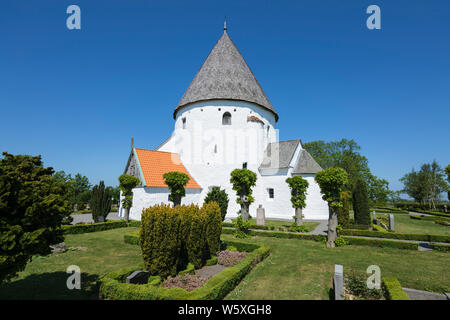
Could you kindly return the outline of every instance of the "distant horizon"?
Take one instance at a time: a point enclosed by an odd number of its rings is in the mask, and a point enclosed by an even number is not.
[[[447,1],[435,1],[431,4],[423,0],[412,3],[402,0],[392,2],[380,0],[376,3],[381,9],[381,30],[370,30],[365,26],[367,2],[338,3],[330,1],[275,4],[268,1],[229,2],[201,1],[190,4],[174,1],[144,1],[137,3],[81,0],[76,3],[81,9],[81,30],[67,30],[66,23],[68,2],[54,1],[27,4],[6,0],[0,4],[0,33],[6,49],[1,51],[0,100],[3,122],[0,128],[0,150],[15,154],[41,155],[45,166],[74,175],[78,173],[88,177],[92,185],[104,180],[106,185],[118,186],[117,178],[124,170],[129,154],[131,136],[136,147],[154,149],[172,134],[174,123],[172,116],[174,109],[210,51],[223,32],[223,22],[226,15],[228,33],[244,57],[280,117],[277,126],[281,140],[301,139],[303,143],[320,140],[337,141],[343,138],[355,140],[361,147],[360,153],[368,159],[370,169],[375,176],[388,180],[390,189],[395,191],[403,189],[399,179],[405,174],[435,160],[444,168],[450,161],[448,120],[450,116],[450,46],[447,22],[450,5]]]

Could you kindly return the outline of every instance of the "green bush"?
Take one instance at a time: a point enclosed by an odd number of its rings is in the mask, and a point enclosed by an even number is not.
[[[112,197],[110,188],[106,188],[104,182],[100,181],[99,185],[94,186],[92,191],[92,195],[90,203],[91,203],[92,217],[95,222],[99,222],[99,217],[103,217],[105,220],[111,209],[111,202]]]
[[[217,252],[220,251],[220,237],[222,229],[222,220],[221,209],[216,202],[211,202],[203,204],[201,211],[203,211],[206,217],[206,242],[208,247],[208,251],[211,256],[216,255]]]
[[[400,283],[397,278],[382,278],[382,286],[386,293],[386,299],[391,300],[410,300],[409,296],[404,292],[402,288]]]
[[[176,276],[178,270],[181,244],[180,230],[181,218],[179,214],[179,210],[174,210],[168,205],[161,204],[143,210],[141,218],[140,240],[140,244],[145,267],[152,275],[158,275],[162,277],[172,276]]]
[[[382,248],[385,247],[395,248],[399,249],[418,250],[418,244],[416,243],[411,243],[403,241],[384,240],[380,239],[360,238],[349,237],[341,236],[347,241],[349,245],[358,245],[378,247]]]
[[[222,221],[224,220],[227,213],[228,204],[229,200],[228,196],[225,190],[221,190],[220,187],[214,186],[208,193],[206,197],[205,198],[204,202],[207,203],[214,201],[218,203],[219,204],[221,213]]]
[[[417,234],[408,234],[392,232],[384,232],[364,230],[357,230],[345,229],[340,233],[343,235],[356,236],[371,237],[392,239],[407,240],[419,241],[434,242],[441,242],[450,243],[450,236],[444,235]]]
[[[450,245],[441,244],[431,243],[430,246],[431,246],[433,250],[444,252],[450,252]]]
[[[371,223],[370,218],[369,203],[366,183],[360,178],[356,183],[353,192],[353,204],[355,223],[363,225],[370,225]]]
[[[65,234],[78,234],[94,232],[108,230],[117,228],[128,227],[128,224],[123,220],[119,220],[115,221],[109,221],[101,223],[84,224],[70,225],[66,225],[62,227],[63,230]]]
[[[220,248],[221,221],[220,207],[216,202],[206,203],[201,209],[196,205],[171,207],[163,204],[145,209],[142,214],[141,221],[140,238],[139,242],[141,246],[145,266],[151,275],[158,275],[164,278],[170,275],[175,276],[181,270],[185,269],[189,262],[197,269],[202,267]],[[128,240],[132,241],[127,234]]]
[[[246,238],[248,235],[250,226],[250,222],[247,220],[246,222],[240,215],[235,221],[234,228],[235,226],[235,229],[234,234],[236,238]]]
[[[339,225],[345,228],[349,225],[349,221],[350,203],[350,197],[348,193],[348,192],[343,191],[342,193],[341,191],[342,201],[342,207],[338,207],[338,225]]]
[[[99,280],[99,289],[100,297],[104,299],[123,300],[216,300],[223,299],[229,292],[233,290],[236,286],[251,270],[254,266],[264,259],[271,253],[268,247],[251,244],[243,244],[235,242],[227,242],[227,244],[240,248],[245,248],[251,251],[245,259],[236,265],[228,268],[211,278],[201,287],[191,291],[187,291],[180,288],[173,288],[169,289],[150,283],[142,285],[135,285],[122,282],[131,272],[139,268],[126,268],[115,272],[109,273]]]
[[[185,185],[189,182],[190,178],[186,173],[179,172],[173,171],[175,172],[168,172],[163,175],[164,180],[170,191],[169,200],[173,202],[175,207],[181,204],[181,200],[185,195]]]

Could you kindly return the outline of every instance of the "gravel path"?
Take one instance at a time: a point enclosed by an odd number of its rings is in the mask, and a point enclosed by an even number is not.
[[[93,223],[92,214],[72,214],[73,220],[72,224],[76,224],[81,222],[84,223]],[[118,216],[118,212],[110,212],[107,217],[107,220],[120,220],[122,219]]]

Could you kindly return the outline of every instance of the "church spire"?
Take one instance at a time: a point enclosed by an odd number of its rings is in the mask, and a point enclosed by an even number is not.
[[[227,30],[226,18],[225,16],[224,25],[224,32],[228,31]]]

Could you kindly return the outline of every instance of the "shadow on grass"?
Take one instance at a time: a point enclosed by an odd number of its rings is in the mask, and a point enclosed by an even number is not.
[[[94,275],[85,273],[81,273],[81,289],[68,290],[66,283],[71,274],[59,271],[58,272],[35,274],[30,275],[22,279],[16,280],[0,285],[0,300],[80,300],[93,300],[98,299],[98,289],[96,283],[98,279],[98,275]]]

